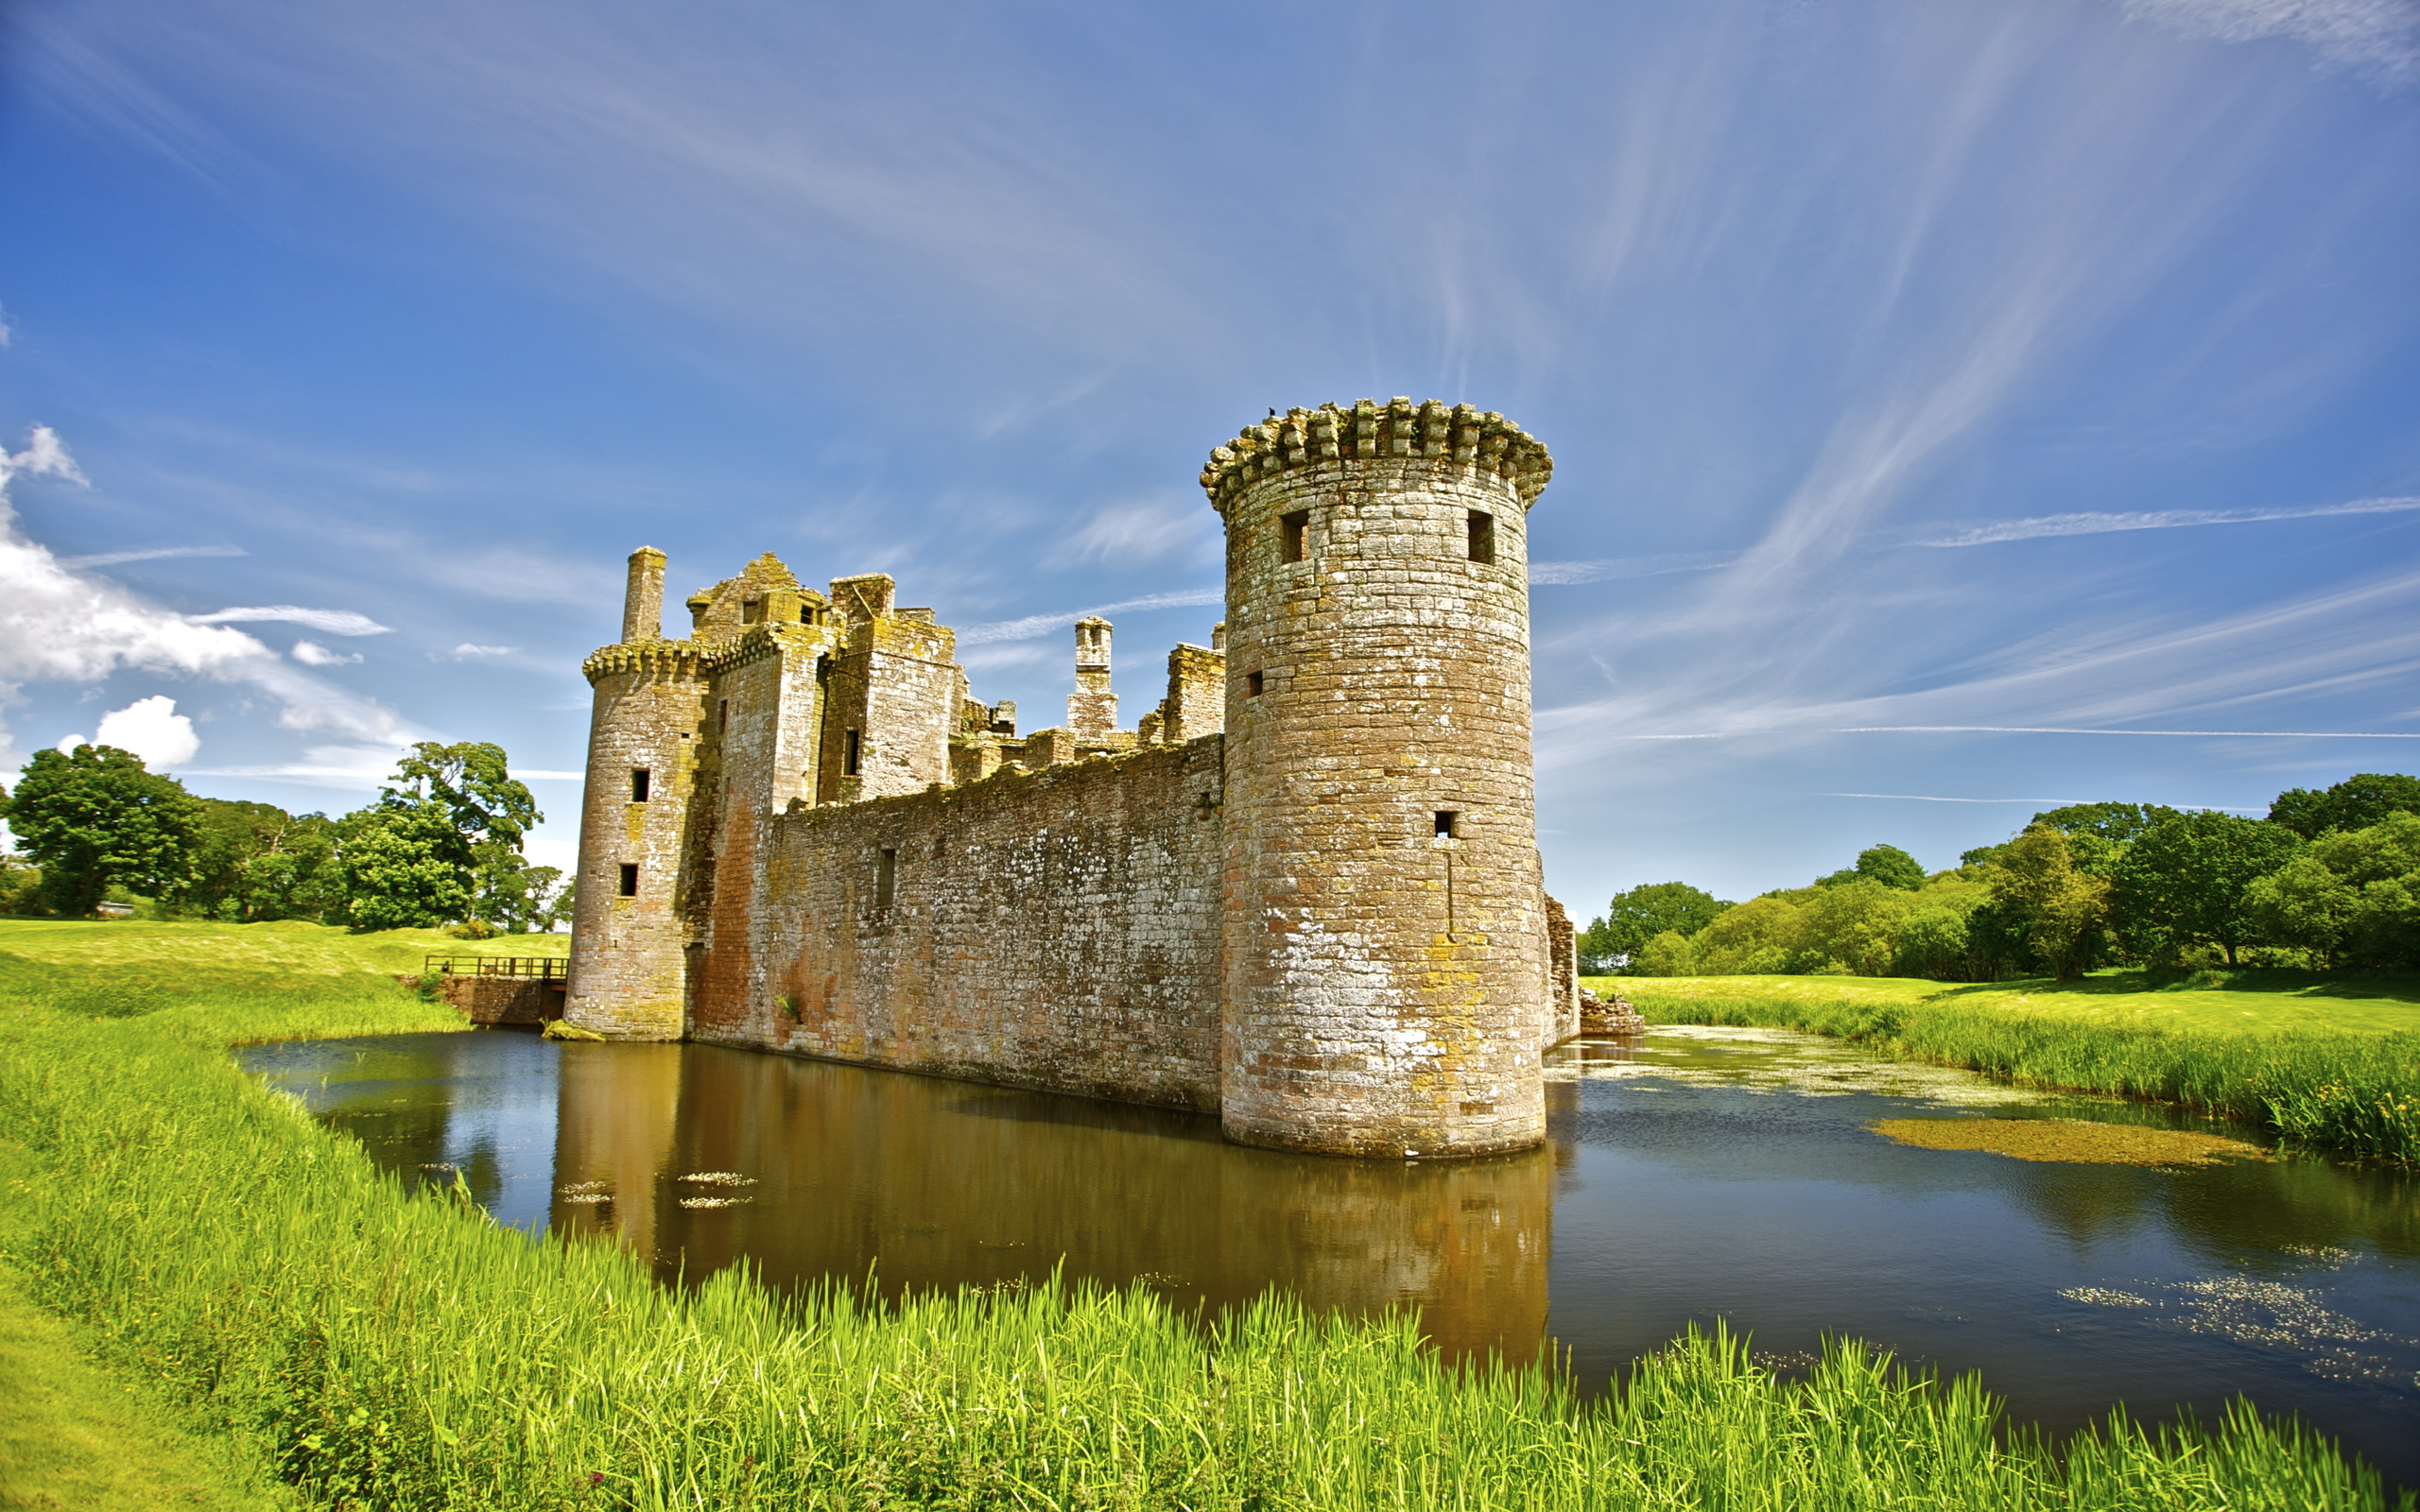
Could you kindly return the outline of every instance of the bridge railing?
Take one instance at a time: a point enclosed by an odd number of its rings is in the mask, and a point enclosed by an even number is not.
[[[498,955],[451,955],[430,954],[424,958],[424,974],[507,977],[559,982],[567,980],[568,961],[559,956],[537,957]]]

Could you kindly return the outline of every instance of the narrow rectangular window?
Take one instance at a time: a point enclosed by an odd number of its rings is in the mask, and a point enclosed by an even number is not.
[[[1434,816],[1435,834],[1439,837],[1452,838],[1459,836],[1459,811],[1436,811]]]
[[[631,775],[631,802],[648,802],[649,798],[650,771],[647,768],[632,768]]]
[[[1297,562],[1305,559],[1306,531],[1309,515],[1307,510],[1288,512],[1280,517],[1282,540],[1282,559],[1286,562]]]
[[[726,727],[728,722],[729,703],[728,698],[719,700],[718,709],[717,727],[718,730]]]
[[[843,776],[857,776],[860,770],[860,730],[854,729],[846,729],[843,733],[842,772]]]
[[[1247,696],[1256,697],[1262,695],[1263,687],[1263,674],[1257,670],[1245,675]]]
[[[1469,560],[1483,563],[1492,563],[1495,560],[1495,522],[1491,512],[1470,510],[1467,517]]]
[[[638,890],[639,866],[626,863],[619,866],[619,895],[625,897],[636,897]]]
[[[895,892],[897,850],[886,847],[878,851],[876,870],[874,905],[877,910],[888,910],[892,906]]]

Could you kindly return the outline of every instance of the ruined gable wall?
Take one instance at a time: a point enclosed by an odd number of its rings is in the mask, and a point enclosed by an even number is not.
[[[1028,773],[1008,772],[970,787],[785,813],[766,825],[750,915],[755,983],[718,971],[698,989],[690,1033],[700,1040],[1204,1111],[1217,1106],[1219,993],[1221,740],[1214,738]],[[876,905],[882,850],[895,851],[890,906]]]
[[[750,948],[761,841],[772,816],[792,799],[815,792],[818,720],[816,662],[831,637],[822,628],[798,624],[769,624],[752,629],[715,679],[717,718],[701,755],[700,799],[713,799],[712,825],[694,827],[687,862],[695,933],[704,948],[695,953],[690,974],[689,1028],[694,1035],[700,1016],[719,1011],[718,1005],[744,1001],[751,985],[762,986],[763,973]]]

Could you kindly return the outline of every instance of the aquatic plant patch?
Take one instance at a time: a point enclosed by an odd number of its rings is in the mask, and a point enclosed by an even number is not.
[[[2311,1274],[2341,1270],[2358,1262],[2350,1252],[2330,1246],[2308,1246],[2309,1268],[2300,1274],[2256,1276],[2230,1271],[2183,1279],[2146,1279],[2114,1286],[2077,1286],[2057,1293],[2061,1298],[2088,1308],[2127,1311],[2156,1330],[2217,1336],[2256,1348],[2293,1349],[2305,1359],[2305,1369],[2325,1379],[2408,1386],[2420,1372],[2420,1340],[2368,1326],[2325,1305],[2325,1289],[2308,1284]]]
[[[1895,1118],[1874,1120],[1865,1126],[1899,1144],[1936,1150],[1984,1152],[2030,1161],[2175,1167],[2212,1164],[2228,1160],[2272,1160],[2275,1157],[2256,1145],[2204,1132],[2069,1119],[1957,1118]]]
[[[1979,1076],[1970,1071],[1918,1061],[1898,1060],[1866,1048],[1812,1037],[1803,1031],[1685,1024],[1658,1026],[1650,1036],[1621,1042],[1617,1058],[1600,1058],[1604,1046],[1590,1042],[1568,1043],[1548,1054],[1546,1072],[1547,1081],[1594,1080],[1726,1087],[1752,1092],[1816,1097],[1876,1095],[1957,1107],[2032,1106],[2042,1101],[2042,1093]]]

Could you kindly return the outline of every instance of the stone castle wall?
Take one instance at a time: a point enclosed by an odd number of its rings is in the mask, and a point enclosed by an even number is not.
[[[1079,619],[1067,724],[1018,735],[1013,706],[972,698],[952,633],[928,610],[898,608],[887,575],[838,577],[819,594],[769,554],[691,599],[688,639],[661,635],[662,552],[633,555],[623,640],[585,663],[596,692],[567,1021],[614,1039],[698,1040],[1219,1113],[1229,1138],[1253,1144],[1366,1156],[1472,1155],[1533,1147],[1545,1133],[1541,1051],[1578,1028],[1569,922],[1545,895],[1535,839],[1530,730],[1526,512],[1551,471],[1543,447],[1495,414],[1401,400],[1275,415],[1214,452],[1201,482],[1227,525],[1227,617],[1206,646],[1180,645],[1168,657],[1167,696],[1131,730],[1118,730],[1108,622]]]
[[[1203,1111],[1218,1107],[1220,738],[1214,737],[1028,772],[1011,769],[974,785],[854,804],[793,809],[765,825],[754,899],[739,873],[721,878],[706,955],[716,962],[694,990],[689,1036],[700,1040]]]

